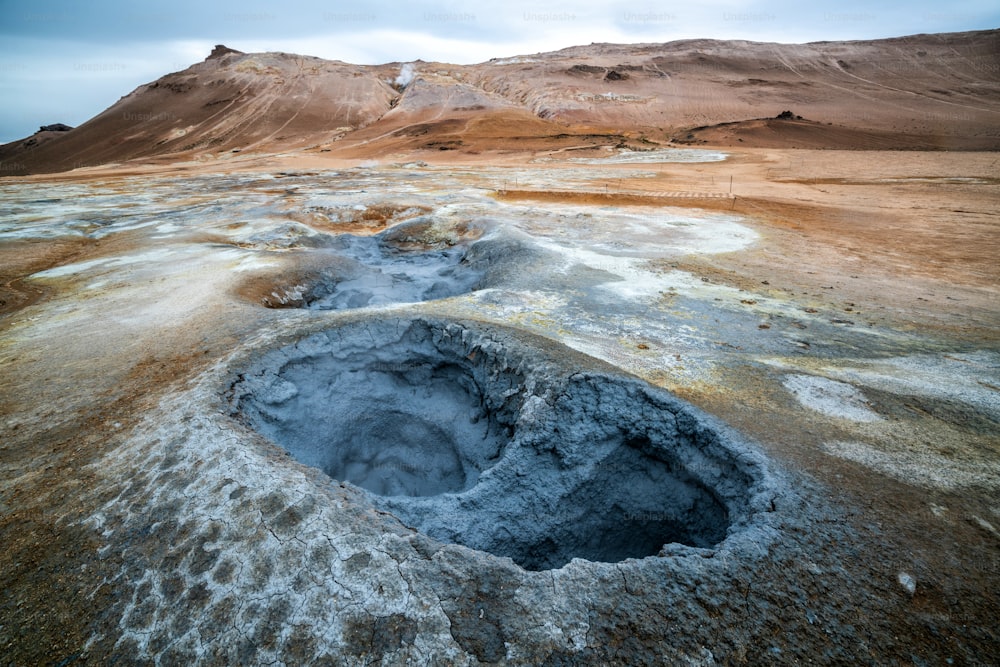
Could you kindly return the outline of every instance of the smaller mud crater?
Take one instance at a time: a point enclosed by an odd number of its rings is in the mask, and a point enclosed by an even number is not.
[[[377,231],[420,216],[425,216],[431,212],[430,207],[386,202],[380,202],[367,205],[343,206],[309,206],[302,210],[289,211],[289,217],[323,233],[357,233],[362,230]]]
[[[653,556],[670,542],[705,548],[718,544],[747,519],[769,483],[762,457],[721,432],[691,406],[638,380],[612,372],[579,370],[585,360],[595,369],[600,363],[554,344],[500,328],[416,319],[356,321],[264,354],[232,387],[233,413],[302,462],[369,491],[372,504],[432,538],[508,557],[529,571],[559,568],[575,558],[604,562]]]
[[[314,310],[342,310],[402,303],[414,303],[447,298],[476,291],[492,284],[494,275],[516,263],[520,253],[517,245],[490,236],[486,225],[467,223],[456,225],[440,225],[431,216],[420,216],[371,236],[347,234],[330,237],[324,248],[314,251],[299,263],[304,266],[294,272],[255,278],[243,286],[242,291],[245,296],[269,308],[302,308]]]

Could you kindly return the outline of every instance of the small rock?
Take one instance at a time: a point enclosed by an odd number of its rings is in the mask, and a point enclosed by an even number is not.
[[[898,582],[911,597],[915,594],[916,588],[916,581],[914,577],[909,574],[904,572],[900,572],[897,577]]]
[[[1000,537],[1000,532],[989,522],[976,515],[971,515],[970,522],[987,532],[995,536]]]

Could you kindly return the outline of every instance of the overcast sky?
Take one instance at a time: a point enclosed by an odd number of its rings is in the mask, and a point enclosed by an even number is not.
[[[1000,27],[1000,3],[996,0],[894,0],[878,3],[868,0],[698,0],[694,2],[503,0],[480,5],[442,0],[420,1],[366,0],[357,2],[302,0],[259,2],[252,0],[147,0],[143,2],[112,0],[0,0],[0,143],[30,135],[42,124],[61,122],[75,126],[92,117],[141,84],[204,59],[214,44],[222,43],[242,51],[282,51],[367,64],[424,59],[464,64],[597,42],[658,42],[697,37],[787,42],[879,38],[927,32],[952,32]]]

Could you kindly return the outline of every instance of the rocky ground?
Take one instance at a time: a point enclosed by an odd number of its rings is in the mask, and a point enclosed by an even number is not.
[[[951,153],[767,150],[624,152],[592,149],[525,156],[427,151],[361,163],[308,152],[268,158],[237,155],[178,166],[139,165],[0,183],[2,292],[0,402],[0,642],[5,664],[325,664],[990,664],[1000,648],[996,627],[1000,570],[1000,316],[997,309],[1000,189],[995,153]]]

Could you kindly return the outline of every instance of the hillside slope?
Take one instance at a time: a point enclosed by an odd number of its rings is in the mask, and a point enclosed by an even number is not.
[[[1000,150],[1000,30],[962,33],[923,35],[881,40],[793,45],[739,41],[689,40],[660,44],[615,45],[598,44],[465,66],[423,62],[364,66],[280,53],[244,54],[220,46],[203,62],[140,87],[96,117],[72,130],[0,146],[0,162],[18,167],[5,173],[49,172],[160,155],[178,159],[233,150],[267,152],[312,148],[352,157],[376,157],[391,152],[429,150],[491,151],[542,151],[574,146],[678,142],[772,147]],[[760,122],[788,109],[811,123]]]
[[[23,146],[31,139],[0,146],[0,161],[23,164],[28,171],[57,171],[157,155],[176,154],[179,159],[208,151],[291,148],[349,132],[375,121],[387,111],[398,93],[368,69],[323,59],[278,53],[244,54],[218,47],[209,58],[182,71],[168,75],[134,90],[102,113],[73,130],[37,146]]]

